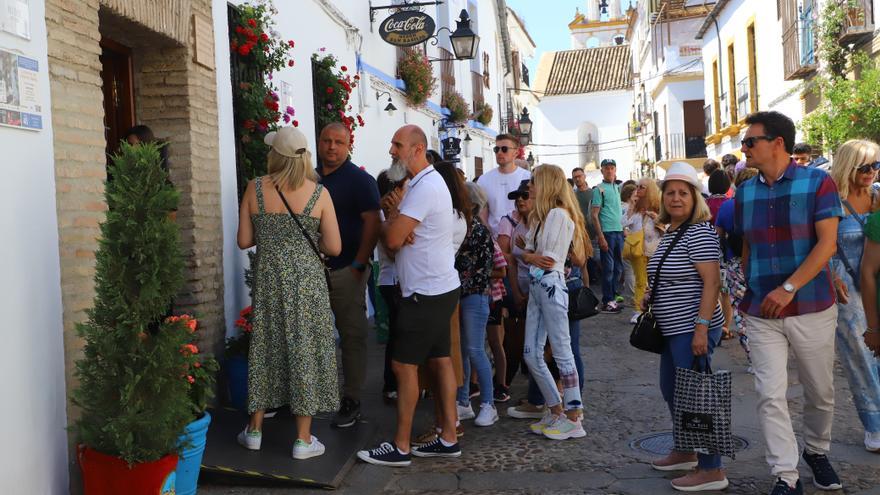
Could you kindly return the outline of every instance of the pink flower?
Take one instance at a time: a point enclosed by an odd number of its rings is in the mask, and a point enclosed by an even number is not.
[[[291,106],[287,106],[284,112],[290,115],[295,115],[295,111],[293,107]]]
[[[324,47],[322,47],[318,50],[321,52],[325,52],[326,50],[326,48]]]
[[[187,375],[187,380],[190,384],[194,384],[195,380],[191,375]]]
[[[284,122],[285,123],[289,123],[290,121],[291,120],[289,115],[285,114],[282,118]]]

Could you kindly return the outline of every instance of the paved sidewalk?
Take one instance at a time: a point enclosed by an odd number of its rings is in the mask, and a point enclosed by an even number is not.
[[[586,438],[561,442],[552,441],[527,432],[529,422],[505,417],[506,404],[498,409],[503,419],[491,428],[475,428],[472,421],[465,422],[466,433],[462,440],[463,455],[460,459],[438,460],[415,459],[410,468],[381,468],[358,462],[351,470],[337,493],[362,495],[377,494],[424,495],[446,493],[495,494],[673,494],[668,481],[675,476],[652,471],[647,463],[656,456],[630,448],[631,441],[644,435],[672,430],[669,416],[657,384],[658,356],[633,349],[628,345],[629,311],[616,315],[599,315],[583,322],[581,348],[586,370],[584,398]],[[745,494],[767,494],[773,482],[764,459],[764,447],[755,413],[755,395],[743,351],[733,339],[716,351],[713,368],[734,371],[733,432],[750,443],[734,460],[724,459],[731,485],[724,493]],[[836,406],[831,459],[843,481],[845,494],[880,494],[880,455],[868,453],[863,448],[863,431],[852,404],[846,381],[839,366],[836,370]],[[370,349],[370,374],[363,406],[365,419],[379,424],[379,441],[393,437],[395,409],[382,403],[380,396],[383,346],[373,344]],[[206,484],[198,492],[205,495],[272,495],[284,493],[314,494],[327,492],[301,489]],[[800,429],[802,388],[791,365],[789,394],[796,431]],[[419,406],[417,434],[430,424],[430,402]],[[808,468],[800,466],[806,493],[824,493],[814,489]],[[520,376],[512,386],[514,400],[525,396],[525,379]]]

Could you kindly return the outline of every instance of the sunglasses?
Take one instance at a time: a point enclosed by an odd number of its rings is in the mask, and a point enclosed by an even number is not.
[[[645,185],[639,185],[638,184],[637,189],[642,190],[640,189],[645,189],[648,187]]]
[[[504,153],[507,153],[511,148],[507,146],[495,146],[493,149],[494,153],[496,153],[496,154],[500,151]]]
[[[772,141],[776,139],[776,137],[767,135],[761,136],[753,136],[743,139],[742,142],[744,145],[750,149],[754,147],[759,139],[768,141]]]
[[[866,174],[880,170],[880,161],[875,162],[867,164],[861,166],[857,168],[857,171],[862,174]]]
[[[527,192],[522,192],[524,193],[519,193],[519,195],[514,199],[517,200],[528,200],[529,198],[529,193]]]

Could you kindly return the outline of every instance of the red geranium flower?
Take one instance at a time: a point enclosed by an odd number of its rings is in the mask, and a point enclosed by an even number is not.
[[[292,49],[295,45],[295,42],[293,40],[290,40],[289,39],[288,44]]]
[[[266,42],[270,39],[266,33],[262,33],[260,36],[260,40],[265,43]]]
[[[334,91],[332,87],[327,87],[326,90],[326,92],[328,95],[333,93]]]
[[[293,61],[292,59],[288,61],[288,65],[289,67],[293,67],[294,65],[294,59]]]
[[[253,19],[248,19],[247,24],[252,27],[256,27],[257,25],[256,21]]]
[[[344,65],[340,67],[341,71],[346,72],[348,70],[346,66],[344,66]]]
[[[294,127],[298,127],[299,123],[297,120],[293,120],[292,123]]]

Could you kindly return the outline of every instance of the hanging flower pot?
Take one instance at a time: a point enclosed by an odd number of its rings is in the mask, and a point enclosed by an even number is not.
[[[116,457],[107,455],[82,445],[78,447],[78,458],[83,478],[84,495],[116,495],[124,493],[128,495],[175,495],[176,485],[176,477],[175,470],[178,460],[178,456],[173,454],[163,457],[156,461],[139,463],[131,465]]]
[[[180,443],[183,448],[176,470],[176,495],[196,495],[197,485],[201,463],[206,445],[206,438],[211,419],[211,415],[206,411],[203,416],[185,427],[184,434],[180,436]]]

